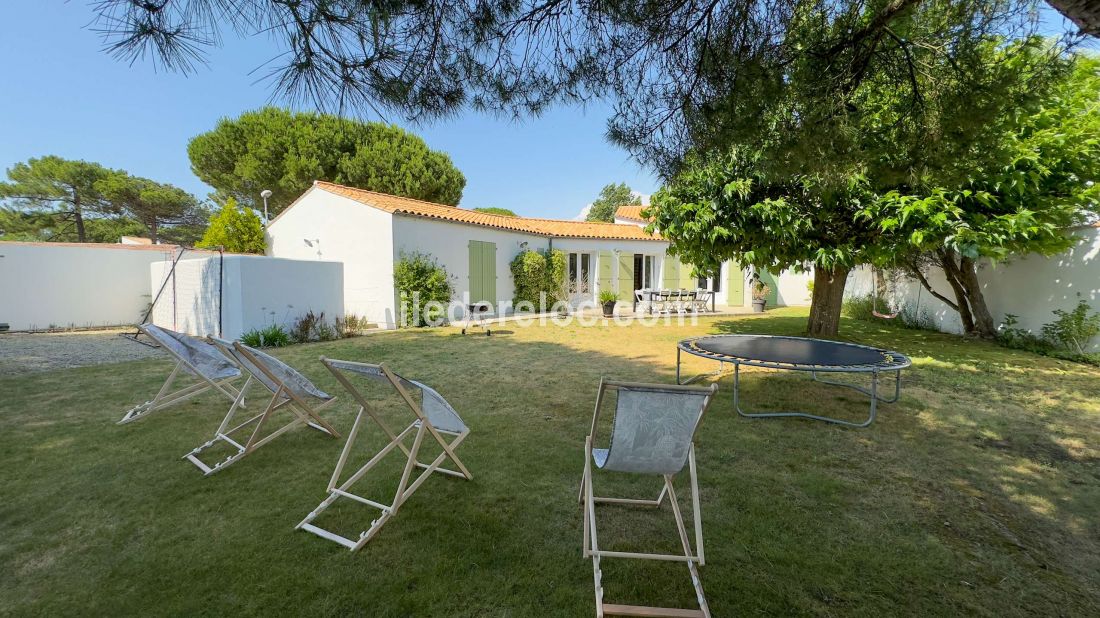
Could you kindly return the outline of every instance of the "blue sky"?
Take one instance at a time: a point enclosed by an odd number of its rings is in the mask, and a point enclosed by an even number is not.
[[[264,36],[239,41],[228,32],[224,47],[210,51],[210,65],[189,76],[156,70],[151,61],[130,66],[103,53],[99,35],[87,27],[94,16],[85,0],[38,0],[6,3],[0,26],[0,56],[3,60],[4,91],[0,94],[0,169],[29,158],[49,154],[92,161],[182,187],[203,198],[210,190],[191,173],[185,146],[191,137],[212,128],[218,119],[274,102],[269,84],[257,81],[258,69],[274,56],[278,48]],[[607,107],[596,106],[586,109],[558,108],[540,118],[519,124],[469,113],[414,130],[432,147],[449,153],[468,180],[462,203],[465,207],[494,206],[510,208],[525,216],[572,218],[609,182],[626,182],[640,193],[649,194],[657,188],[656,178],[603,138]],[[1062,18],[1046,8],[1042,16],[1051,32],[1062,30]]]
[[[84,0],[38,0],[6,3],[0,26],[0,54],[4,87],[0,99],[0,169],[30,158],[49,154],[92,161],[179,186],[203,198],[211,190],[191,173],[185,146],[191,137],[212,128],[218,119],[272,103],[272,88],[252,73],[276,54],[276,46],[263,36],[240,41],[228,35],[222,48],[210,51],[209,65],[188,76],[156,70],[151,61],[130,66],[103,53],[99,35],[87,27],[94,15]],[[603,138],[607,108],[591,107],[586,110],[559,107],[543,117],[518,124],[471,113],[414,129],[431,147],[448,153],[467,178],[462,207],[495,206],[510,208],[525,216],[572,218],[609,182],[626,182],[636,190],[649,195],[658,186],[654,177]]]

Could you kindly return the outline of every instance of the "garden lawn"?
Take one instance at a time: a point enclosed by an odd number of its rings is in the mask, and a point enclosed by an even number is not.
[[[431,385],[451,401],[473,431],[459,451],[475,480],[432,477],[358,555],[293,527],[320,501],[343,442],[303,428],[289,432],[221,473],[205,478],[180,456],[211,437],[228,403],[209,395],[126,426],[114,425],[126,409],[151,397],[172,365],[164,359],[0,378],[0,615],[144,615],[593,616],[592,564],[581,557],[581,510],[576,498],[583,462],[582,450],[600,377],[672,383],[677,340],[710,332],[798,334],[805,324],[804,309],[780,309],[759,317],[704,317],[697,325],[564,327],[503,325],[493,337],[459,335],[456,328],[389,333],[277,350],[279,355],[342,400],[325,416],[346,433],[355,410],[316,358],[320,356],[386,363],[395,371]],[[714,616],[745,615],[1097,615],[1100,588],[1100,370],[951,336],[849,320],[840,327],[845,339],[901,351],[913,357],[899,404],[881,406],[878,422],[863,431],[803,420],[745,420],[733,414],[728,376],[696,439],[707,557],[701,578]],[[804,409],[856,419],[866,412],[866,399],[852,391],[813,383],[803,374],[752,371],[742,379],[745,404],[758,409]],[[604,570],[608,602],[691,606],[694,598],[683,565],[606,559]],[[673,519],[667,505],[659,511],[609,507],[598,510],[601,546],[625,550],[677,549]],[[376,512],[352,502],[317,521],[349,537],[366,528]],[[656,495],[658,483],[596,473],[597,493]],[[385,501],[398,471],[396,459],[361,490]],[[690,357],[685,370],[707,372],[714,364]],[[679,483],[681,503],[688,508],[685,478]]]

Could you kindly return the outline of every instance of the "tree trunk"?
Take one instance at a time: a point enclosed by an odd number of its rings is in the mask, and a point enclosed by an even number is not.
[[[975,332],[974,322],[966,289],[962,284],[958,266],[954,260],[954,252],[945,250],[938,253],[938,263],[944,274],[945,278],[952,289],[957,302],[953,308],[959,313],[961,323],[965,334],[974,336]]]
[[[158,223],[155,217],[153,217],[148,226],[151,240],[152,240],[153,244],[156,244],[158,240]]]
[[[959,264],[959,276],[960,282],[966,291],[966,296],[970,306],[974,324],[974,333],[981,337],[992,339],[997,337],[996,325],[990,312],[976,274],[976,262],[970,258],[962,257]]]
[[[837,266],[830,270],[815,266],[814,275],[814,286],[807,328],[807,332],[810,337],[836,337],[838,333],[844,290],[850,269],[846,267]]]
[[[1079,27],[1082,33],[1096,37],[1100,37],[1100,5],[1094,0],[1048,0],[1048,4]]]
[[[86,234],[85,223],[82,214],[82,208],[79,196],[74,196],[73,205],[73,210],[72,214],[78,238],[78,242],[82,243],[86,242]]]

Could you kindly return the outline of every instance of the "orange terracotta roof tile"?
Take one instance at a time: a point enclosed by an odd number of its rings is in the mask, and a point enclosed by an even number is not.
[[[393,214],[408,215],[547,236],[570,238],[588,238],[597,239],[661,241],[659,236],[647,233],[640,227],[632,225],[504,216],[480,212],[343,186],[318,180],[315,187]]]
[[[648,206],[621,206],[616,210],[615,217],[617,218],[626,219],[643,223],[649,220],[642,216],[641,211]]]

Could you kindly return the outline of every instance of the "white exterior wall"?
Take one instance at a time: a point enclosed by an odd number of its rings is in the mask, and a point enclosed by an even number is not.
[[[394,218],[391,214],[355,201],[314,187],[309,190],[290,208],[269,225],[266,232],[268,256],[301,260],[322,260],[344,263],[344,299],[346,312],[362,316],[382,327],[393,328],[397,324],[393,281],[394,233]]]
[[[111,245],[76,245],[0,242],[0,323],[8,323],[11,330],[34,330],[52,328],[119,326],[135,324],[140,321],[152,299],[149,282],[150,264],[173,258],[175,247],[127,248]],[[208,253],[186,252],[183,260],[205,257]]]
[[[496,229],[483,226],[463,224],[410,216],[394,216],[393,221],[394,238],[392,260],[398,260],[402,253],[419,252],[429,254],[444,266],[453,279],[455,290],[453,307],[454,315],[462,316],[468,300],[470,285],[469,258],[469,241],[473,240],[496,243],[496,279],[497,311],[506,314],[510,313],[515,290],[510,267],[512,260],[523,250],[546,250],[550,244],[545,236]]]
[[[1073,232],[1082,237],[1076,245],[1064,253],[1051,257],[1031,255],[1000,264],[982,263],[978,271],[978,277],[994,320],[1001,324],[1006,314],[1018,315],[1018,327],[1038,333],[1042,325],[1056,319],[1052,312],[1056,309],[1069,310],[1076,306],[1079,297],[1089,302],[1094,311],[1100,311],[1100,228],[1080,228]],[[886,295],[895,306],[916,307],[919,299],[920,311],[927,313],[939,330],[954,333],[962,333],[962,327],[957,313],[923,289],[917,281],[901,278],[897,289]],[[863,268],[852,273],[846,288],[846,296],[871,294],[872,289],[871,269]],[[940,269],[932,267],[926,276],[933,288],[950,299],[954,297]],[[1091,352],[1100,351],[1100,337],[1092,341]]]
[[[220,337],[236,339],[246,332],[275,323],[289,329],[296,319],[311,311],[318,316],[324,311],[324,319],[331,324],[333,320],[344,315],[344,287],[343,264],[336,262],[291,260],[257,256],[226,255],[222,272],[221,328]],[[157,325],[198,336],[219,335],[219,261],[217,257],[180,262],[153,312],[152,321]],[[151,264],[149,279],[154,288],[160,286],[170,262]]]
[[[814,278],[812,270],[807,272],[796,272],[792,269],[782,272],[776,279],[778,285],[777,296],[778,306],[807,306],[811,304],[811,293],[809,287]],[[751,303],[751,289],[747,282],[745,287],[746,297],[746,304]]]

